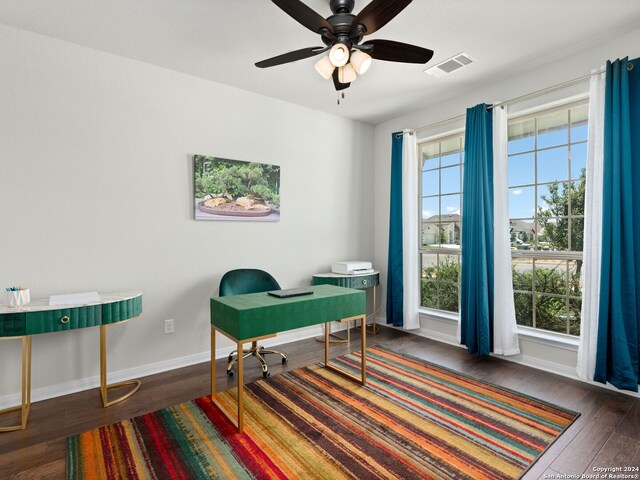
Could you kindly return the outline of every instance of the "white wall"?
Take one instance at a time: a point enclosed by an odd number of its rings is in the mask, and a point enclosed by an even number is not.
[[[375,165],[374,180],[375,202],[374,236],[375,240],[375,263],[381,271],[381,298],[386,298],[385,285],[387,263],[391,134],[406,128],[417,128],[446,120],[464,114],[467,108],[483,102],[489,103],[511,99],[589,74],[592,69],[598,69],[605,64],[606,60],[625,57],[635,58],[640,56],[640,29],[612,38],[599,38],[591,45],[585,45],[582,51],[574,51],[566,57],[548,64],[538,65],[528,72],[514,76],[505,74],[490,84],[482,85],[424,109],[415,111],[376,126],[374,133]],[[576,348],[569,346],[553,348],[542,347],[540,343],[521,337],[522,362],[565,374],[574,370],[576,363]],[[450,322],[435,320],[425,315],[421,319],[422,334],[441,341],[456,342],[456,326]],[[588,82],[526,103],[530,106],[536,101],[545,102],[581,92],[588,92]],[[464,127],[464,120],[419,132],[418,139]],[[443,78],[436,81],[447,81]]]
[[[373,190],[373,127],[135,61],[0,25],[0,193],[3,206],[0,210],[0,287],[19,283],[30,288],[33,298],[71,292],[143,290],[143,316],[108,331],[108,355],[110,380],[209,359],[209,297],[216,295],[219,279],[226,270],[241,267],[258,267],[270,271],[284,287],[308,285],[314,272],[328,271],[331,261],[373,257]],[[282,213],[280,223],[193,221],[192,154],[202,154],[281,165]],[[33,384],[35,400],[98,384],[98,328],[33,336]],[[0,341],[0,404],[17,400],[19,389],[19,341]],[[175,318],[175,335],[163,335],[164,319]],[[228,353],[231,343],[225,340],[219,354]],[[296,333],[298,337],[317,333],[315,329]]]

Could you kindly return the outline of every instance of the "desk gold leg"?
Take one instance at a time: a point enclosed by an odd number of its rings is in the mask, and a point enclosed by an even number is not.
[[[361,328],[361,381],[362,385],[366,385],[366,328]],[[366,314],[361,321],[366,322]],[[374,304],[375,306],[375,301]],[[374,319],[375,321],[375,316]],[[375,322],[374,325],[375,327]]]
[[[212,400],[215,400],[216,394],[216,361],[215,357],[216,339],[216,330],[212,325],[210,334],[211,336],[211,363],[210,367],[211,387],[211,396]]]
[[[376,311],[376,293],[377,287],[378,286],[374,285],[372,295],[372,302],[373,300],[372,312],[373,321],[372,328],[372,334],[375,335],[379,332],[377,332]]]
[[[21,355],[22,359],[21,372],[21,402],[20,406],[8,408],[0,411],[0,415],[6,413],[20,411],[20,424],[6,427],[0,427],[0,432],[7,432],[11,431],[22,430],[26,428],[28,417],[30,411],[31,393],[31,362],[32,340],[30,335],[20,337],[22,344]]]
[[[105,408],[120,402],[128,398],[138,391],[141,385],[140,380],[132,380],[120,382],[109,385],[107,382],[106,331],[107,325],[100,325],[100,390],[103,406]],[[125,386],[133,386],[133,388],[127,393],[116,399],[109,401],[108,398],[108,393],[109,389],[121,388]]]
[[[324,348],[324,361],[325,365],[328,365],[329,361],[329,348],[330,340],[329,342],[330,328],[330,322],[325,323]]]
[[[366,383],[366,336],[367,328],[361,328],[361,348],[362,352],[361,365],[361,375],[358,377],[337,366],[330,363],[329,360],[329,342],[325,342],[325,359],[324,364],[325,368],[340,374],[360,384],[365,385]],[[366,314],[349,318],[348,320],[361,321],[363,326],[366,319]],[[348,319],[342,319],[343,322]],[[329,335],[326,332],[325,335]]]
[[[243,343],[237,341],[237,348],[239,353],[237,359],[237,393],[238,413],[237,424],[238,432],[241,433],[243,432],[244,420],[243,397],[243,362],[243,355],[241,354],[243,347]]]

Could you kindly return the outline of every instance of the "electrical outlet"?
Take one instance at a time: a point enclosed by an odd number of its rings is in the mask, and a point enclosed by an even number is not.
[[[174,325],[174,319],[166,319],[164,325],[164,333],[167,334],[171,334],[175,332]]]

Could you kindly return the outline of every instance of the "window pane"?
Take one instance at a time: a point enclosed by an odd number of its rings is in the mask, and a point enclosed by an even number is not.
[[[573,218],[571,221],[571,250],[576,251],[583,251],[584,226],[584,218]]]
[[[432,171],[422,172],[422,192],[423,196],[428,195],[435,195],[439,193],[439,170]]]
[[[508,159],[508,185],[511,186],[530,184],[535,183],[535,156],[533,152],[529,153],[511,156]]]
[[[535,318],[535,324],[536,328],[548,330],[561,333],[567,333],[567,314],[565,298],[553,297],[545,295],[536,295]]]
[[[568,218],[546,218],[539,218],[539,225],[538,230],[539,242],[546,243],[550,251],[568,251]]]
[[[435,216],[428,222],[424,222],[422,226],[422,242],[423,246],[434,247],[439,245],[440,239],[440,226],[437,222],[438,218],[439,217]]]
[[[442,282],[439,286],[439,308],[446,311],[451,312],[457,313],[459,311],[458,304],[458,289],[457,285],[449,284],[442,284]]]
[[[582,143],[578,144],[571,144],[571,178],[574,179],[580,178],[583,173],[587,174],[586,173],[587,147],[587,143]]]
[[[433,221],[438,220],[431,217],[439,215],[439,196],[433,196],[431,197],[424,197],[422,200],[422,217],[423,221]]]
[[[515,312],[516,316],[516,322],[518,325],[529,326],[529,327],[533,326],[533,316],[532,295],[523,293],[514,293]]]
[[[533,287],[533,263],[532,259],[521,258],[517,258],[512,260],[513,287],[515,291],[531,292]]]
[[[441,158],[441,167],[444,167],[454,165],[459,165],[461,162],[460,156],[460,152],[455,152],[450,154],[444,155]]]
[[[459,275],[458,255],[445,255],[441,254],[439,257],[439,276],[438,278],[440,282],[447,282],[452,284],[457,285],[458,281]]]
[[[540,116],[537,120],[538,131],[537,144],[537,148],[540,149],[560,145],[564,145],[568,144],[568,115],[567,111],[560,111],[549,114]]]
[[[437,276],[437,266],[438,254],[421,254],[421,274],[423,279],[428,280],[436,280]]]
[[[538,169],[537,174],[537,182],[542,183],[560,181],[566,180],[568,177],[568,147],[564,146],[547,150],[539,151],[537,157],[537,165]]]
[[[518,187],[509,189],[509,218],[528,218],[533,216],[535,212],[535,191],[534,187]]]
[[[454,215],[458,217],[448,217],[447,220],[450,221],[460,221],[459,217],[461,210],[461,198],[460,194],[454,194],[452,195],[443,195],[441,198],[441,206],[442,212],[440,213],[444,216],[447,215],[449,216]]]
[[[538,200],[537,202],[538,214],[542,216],[555,216],[568,215],[568,199],[564,194],[564,185],[561,183],[551,183],[553,184],[540,185],[538,188]]]
[[[535,260],[535,276],[534,285],[536,293],[551,293],[561,295],[566,294],[567,270],[565,260]]]
[[[434,157],[436,158],[432,158],[423,160],[422,167],[422,171],[437,169],[439,166],[439,157]]]
[[[585,191],[585,180],[581,180],[583,181],[572,182],[571,203],[571,213],[574,215],[584,215]]]
[[[511,123],[508,126],[508,154],[510,155],[521,152],[534,150],[535,146],[535,119],[529,119],[524,121]]]
[[[588,117],[588,104],[585,104],[570,110],[571,120],[571,142],[586,141],[588,132],[588,125],[587,121]]]
[[[423,279],[421,286],[421,306],[429,308],[437,308],[437,285],[435,281],[430,281]]]
[[[534,220],[530,219],[518,220],[518,219],[510,220],[510,239],[512,250],[523,250],[528,249],[529,245],[534,242],[535,235]]]
[[[441,171],[441,193],[443,194],[459,192],[461,191],[460,176],[460,167],[458,166],[453,167],[443,168]]]

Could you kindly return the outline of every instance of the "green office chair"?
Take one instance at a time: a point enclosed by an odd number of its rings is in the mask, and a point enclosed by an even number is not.
[[[256,269],[236,269],[225,273],[221,279],[219,289],[219,296],[237,295],[264,292],[274,290],[280,290],[281,288],[277,281],[268,273],[262,270]],[[266,362],[264,358],[264,354],[276,354],[281,356],[283,366],[288,363],[287,357],[281,351],[269,350],[257,345],[257,341],[254,341],[249,349],[242,351],[243,358],[250,356],[255,356],[260,363],[263,373],[263,377],[266,378],[270,376]],[[237,362],[238,356],[238,350],[231,352],[228,358],[227,375],[232,376],[234,373],[233,368]]]

